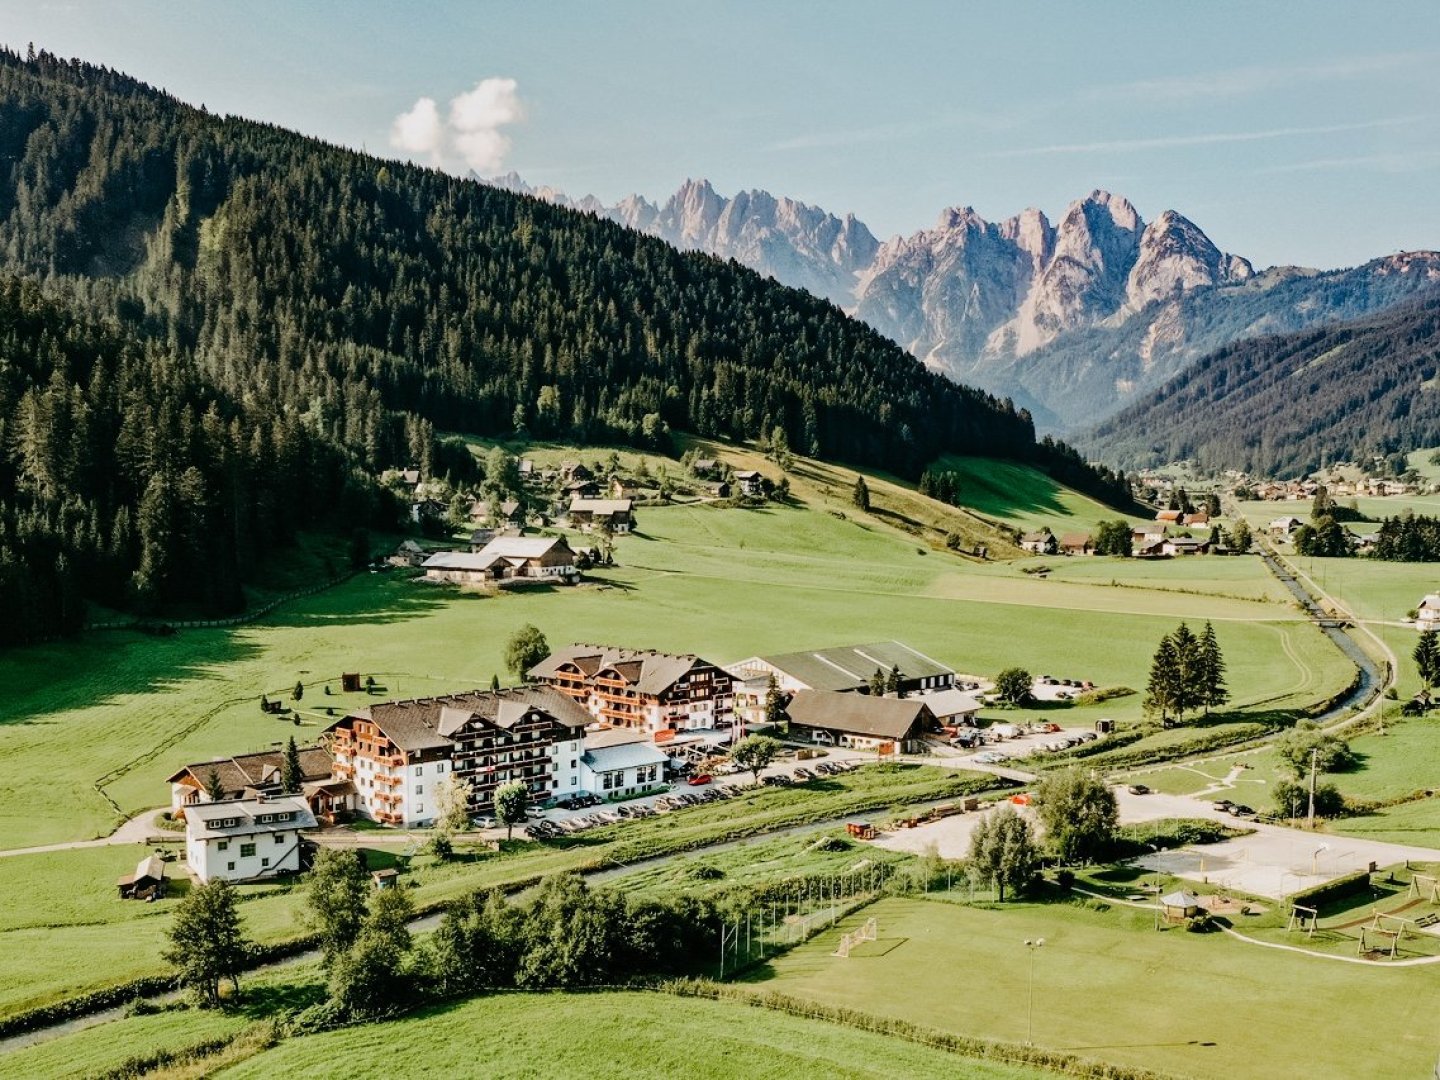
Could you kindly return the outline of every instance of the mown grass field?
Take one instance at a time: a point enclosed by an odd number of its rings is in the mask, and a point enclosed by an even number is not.
[[[0,1016],[168,970],[160,956],[175,900],[146,904],[118,900],[113,887],[115,876],[132,869],[145,848],[117,846],[53,853],[14,855],[0,861],[0,1006]],[[515,843],[499,853],[471,852],[469,860],[442,864],[425,855],[417,859],[404,880],[416,905],[440,904],[475,888],[512,886],[546,874],[603,866],[627,865],[648,857],[811,820],[834,820],[857,812],[941,798],[985,786],[989,777],[912,764],[864,768],[805,786],[754,789],[732,800],[606,828],[547,844]],[[240,887],[246,932],[266,945],[303,935],[304,889],[268,883]],[[394,854],[377,848],[394,833],[376,833],[370,864],[378,867]],[[727,858],[743,861],[744,847]]]
[[[1400,1078],[1428,1075],[1438,1052],[1433,1020],[1440,996],[1432,968],[1374,969],[1247,945],[1224,936],[1152,931],[1150,911],[1082,906],[1013,904],[992,911],[934,901],[893,899],[880,902],[836,929],[775,960],[751,981],[754,987],[891,1017],[904,1018],[961,1034],[1023,1043],[1027,1035],[1029,964],[1034,963],[1034,1040],[1039,1046],[1190,1077],[1302,1078],[1314,1076]],[[832,956],[839,934],[870,914],[878,918],[879,939],[843,959]],[[1042,937],[1046,944],[1032,957],[1023,942]]]
[[[23,1080],[96,1077],[119,1068],[129,1059],[165,1048],[179,1049],[233,1036],[250,1023],[244,1015],[228,1012],[187,1009],[148,1015],[123,1018],[63,1036],[51,1041],[0,1054],[0,1079]]]
[[[961,481],[959,500],[964,506],[987,518],[1027,531],[1048,527],[1058,536],[1068,532],[1091,532],[1099,520],[1114,520],[1125,516],[1088,497],[1061,486],[1044,474],[1021,465],[969,457],[952,456],[942,459],[940,467],[959,472]]]
[[[1325,686],[1349,678],[1330,647],[1287,606],[1213,595],[1031,578],[1007,566],[980,568],[873,523],[844,520],[803,507],[755,510],[673,507],[641,509],[640,534],[620,541],[618,566],[589,586],[485,597],[412,582],[398,573],[366,575],[241,628],[183,631],[169,639],[121,631],[90,634],[78,641],[11,651],[0,660],[0,677],[10,691],[0,710],[0,754],[9,766],[0,780],[0,846],[14,848],[103,835],[119,821],[106,794],[127,814],[168,800],[164,777],[185,763],[269,746],[290,737],[315,739],[333,710],[364,700],[322,693],[345,670],[374,675],[389,698],[485,686],[501,672],[504,642],[522,623],[535,623],[556,644],[581,639],[696,653],[722,663],[758,653],[895,637],[968,673],[991,674],[1013,663],[1053,675],[1142,688],[1155,642],[1178,622],[1214,619],[1229,660],[1235,702],[1322,697]],[[258,711],[261,693],[286,695],[297,679],[307,683],[300,729]],[[1139,713],[1138,696],[1075,718]],[[1155,580],[1148,566],[1116,562],[1115,575],[1139,569],[1138,583]]]
[[[334,1077],[339,1061],[348,1077],[484,1076],[498,1078],[595,1075],[670,1080],[675,1077],[716,1078],[803,1076],[885,1080],[900,1076],[961,1076],[978,1080],[1029,1080],[1053,1074],[960,1057],[892,1038],[726,1002],[705,1001],[655,994],[614,992],[590,994],[500,995],[424,1012],[410,1019],[291,1040],[219,1074],[228,1079]]]

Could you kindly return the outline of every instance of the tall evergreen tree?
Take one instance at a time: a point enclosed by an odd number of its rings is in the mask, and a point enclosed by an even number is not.
[[[282,769],[282,790],[287,793],[298,793],[302,790],[303,782],[303,772],[298,748],[293,734],[289,739],[285,751]]]
[[[1166,635],[1161,639],[1153,658],[1143,707],[1146,712],[1166,720],[1174,713],[1179,713],[1180,703],[1183,699],[1182,677],[1174,641],[1170,635]]]
[[[1199,640],[1199,657],[1201,676],[1201,701],[1208,716],[1211,709],[1225,704],[1229,698],[1225,675],[1226,665],[1212,623],[1207,620]]]
[[[1426,692],[1432,689],[1440,679],[1440,641],[1435,630],[1427,629],[1422,631],[1413,652],[1413,657]]]

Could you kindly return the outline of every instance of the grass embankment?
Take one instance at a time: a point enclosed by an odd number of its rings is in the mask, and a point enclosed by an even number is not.
[[[438,906],[476,887],[519,887],[547,874],[609,867],[799,825],[978,791],[998,783],[992,776],[911,765],[872,766],[800,787],[754,789],[735,799],[596,830],[549,844],[517,843],[500,853],[474,852],[468,860],[445,863],[422,857],[405,879],[417,907]],[[0,1016],[10,1015],[70,997],[168,971],[160,956],[175,899],[149,905],[118,900],[113,885],[115,876],[131,869],[144,848],[108,848],[8,857],[0,881],[0,997]],[[248,934],[266,946],[302,935],[303,889],[278,885],[242,886],[242,907]],[[376,867],[392,855],[369,853]],[[50,895],[58,898],[53,906],[36,900]]]
[[[775,959],[749,981],[755,988],[898,1019],[922,1018],[932,1027],[968,1036],[1023,1043],[1027,1035],[1029,968],[1034,967],[1034,1040],[1041,1047],[1187,1076],[1282,1077],[1314,1074],[1401,1079],[1425,1073],[1435,1062],[1432,1017],[1440,999],[1432,968],[1368,968],[1252,946],[1225,936],[1153,931],[1153,911],[1100,904],[1009,904],[991,910],[923,900],[894,899],[879,902],[835,929]],[[838,936],[870,915],[878,918],[879,938],[842,959],[832,956]],[[1304,995],[1307,1023],[1296,1023],[1297,994]],[[1045,945],[1031,956],[1023,942],[1044,937]],[[974,984],[974,972],[984,972],[983,987]]]

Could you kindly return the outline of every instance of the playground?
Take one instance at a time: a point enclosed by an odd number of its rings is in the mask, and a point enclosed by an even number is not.
[[[969,1036],[1023,1044],[1032,1023],[1034,1045],[1125,1066],[1144,1067],[1182,1076],[1363,1076],[1381,1079],[1427,1075],[1437,1056],[1433,1017],[1440,1004],[1436,967],[1344,963],[1241,941],[1229,935],[1154,930],[1154,911],[1100,902],[971,906],[930,899],[894,898],[866,906],[806,943],[754,970],[746,980],[752,987]],[[1304,932],[1285,933],[1282,920],[1275,933],[1303,945]],[[846,956],[835,955],[846,935],[852,936]],[[858,937],[872,918],[875,936]]]

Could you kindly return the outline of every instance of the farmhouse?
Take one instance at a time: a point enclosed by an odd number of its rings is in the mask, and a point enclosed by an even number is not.
[[[627,533],[634,527],[633,500],[629,498],[603,499],[585,499],[577,498],[571,500],[568,513],[571,526],[581,531],[608,530],[616,534]]]
[[[636,728],[658,735],[685,730],[728,728],[732,723],[734,699],[732,677],[726,670],[696,656],[577,643],[558,650],[529,670],[529,678],[554,687],[585,708],[592,717],[609,726]]]
[[[202,884],[214,880],[247,881],[300,871],[302,830],[315,828],[316,822],[304,799],[298,795],[275,798],[262,797],[231,802],[209,803],[192,806],[186,816],[187,864],[192,875]]]
[[[894,640],[861,645],[752,657],[730,666],[731,673],[742,679],[763,679],[774,673],[780,690],[788,693],[806,689],[868,692],[871,679],[878,670],[883,676],[898,669],[900,688],[908,693],[953,688],[955,681],[955,672],[917,650]]]
[[[1058,546],[1056,538],[1048,528],[1035,532],[1026,533],[1021,536],[1020,545],[1023,550],[1035,554],[1055,554]]]
[[[575,554],[563,537],[536,537],[500,536],[492,540],[477,552],[448,551],[436,553],[422,563],[428,581],[469,584],[524,580],[556,580],[568,583],[576,579]]]
[[[1416,625],[1421,630],[1431,630],[1440,628],[1440,594],[1427,594],[1417,607]]]
[[[940,730],[936,718],[923,698],[890,698],[822,690],[801,690],[796,693],[787,708],[793,732],[816,743],[862,749],[877,749],[888,744],[900,752],[917,750],[925,734]]]
[[[1093,541],[1089,535],[1078,533],[1064,534],[1059,541],[1059,552],[1066,555],[1094,555],[1095,546]]]
[[[184,817],[186,807],[212,801],[207,789],[211,772],[218,778],[222,799],[230,800],[280,794],[284,752],[277,749],[187,765],[166,779],[171,786],[171,812],[176,817]],[[303,783],[310,783],[328,780],[332,777],[333,760],[329,751],[322,745],[298,748]]]
[[[1278,540],[1286,540],[1302,523],[1301,519],[1291,516],[1287,516],[1272,520],[1268,526],[1268,530],[1272,538]]]
[[[662,783],[668,757],[651,743],[642,739],[632,741],[592,746],[588,741],[581,759],[581,776],[584,789],[603,797],[640,795]]]
[[[1197,526],[1205,526],[1209,524],[1210,519],[1208,513],[1204,512],[1195,512],[1183,516],[1181,523],[1186,527]]]
[[[1161,550],[1164,555],[1175,556],[1194,555],[1207,553],[1209,549],[1208,543],[1189,536],[1182,536],[1168,539],[1163,542]]]
[[[766,482],[764,475],[758,471],[752,470],[743,470],[734,473],[734,478],[741,495],[754,497],[763,496]]]
[[[524,782],[534,798],[580,790],[579,762],[588,715],[563,695],[542,686],[507,690],[481,691],[377,704],[355,711],[327,728],[335,755],[335,774],[354,783],[360,815],[378,822],[409,827],[430,825],[436,816],[438,788],[453,776],[465,784],[471,808],[477,811],[487,806],[495,787],[513,781]]]
[[[408,567],[418,567],[423,563],[426,557],[426,553],[417,542],[411,539],[407,539],[400,544],[389,560],[392,565]]]
[[[1178,510],[1167,510],[1159,510],[1155,516],[1155,521],[1168,525],[1180,523],[1182,516],[1182,511]]]

